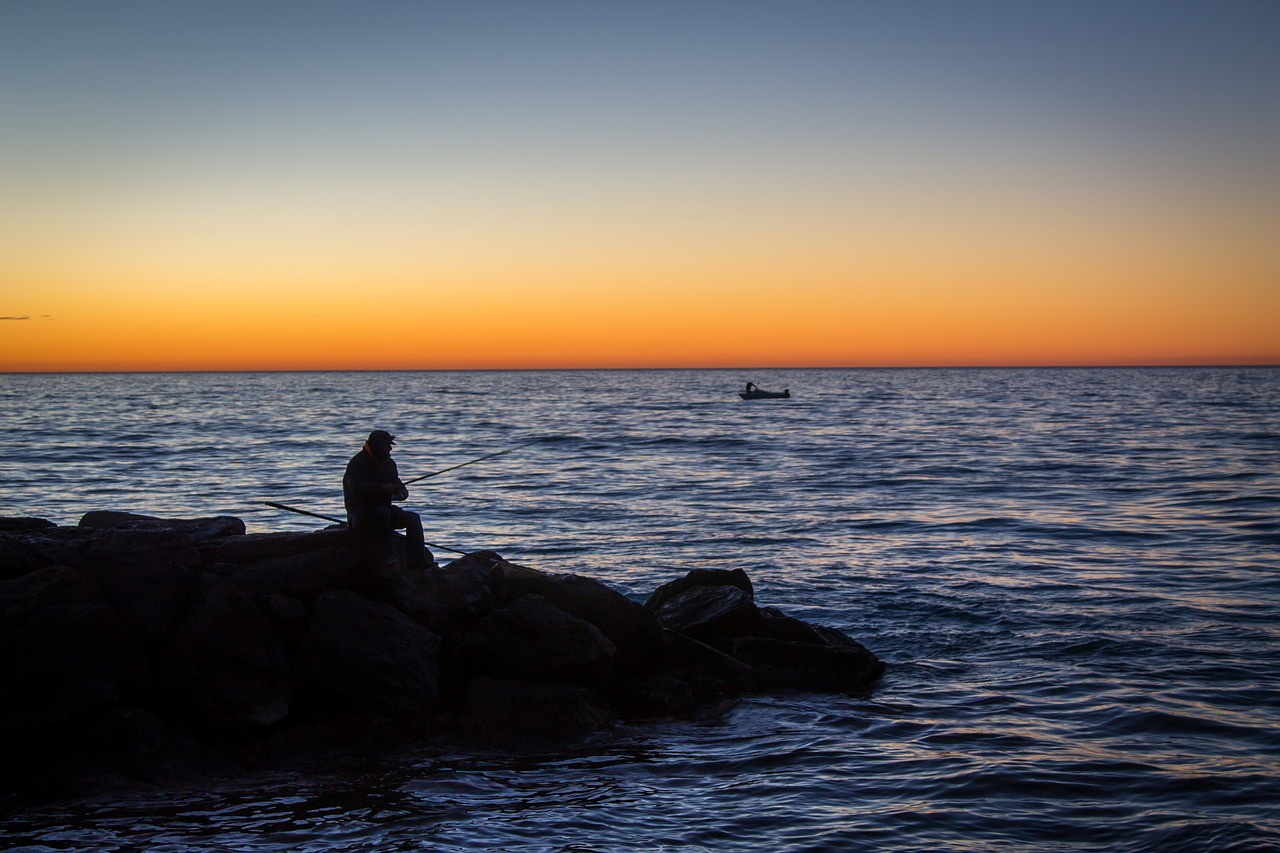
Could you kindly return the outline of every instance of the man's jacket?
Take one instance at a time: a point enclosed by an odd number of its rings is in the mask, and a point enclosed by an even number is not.
[[[361,450],[348,462],[343,479],[344,504],[349,517],[354,512],[381,506],[389,506],[392,502],[392,495],[384,491],[381,486],[388,484],[402,485],[398,475],[398,470],[394,459],[377,460],[366,450]]]

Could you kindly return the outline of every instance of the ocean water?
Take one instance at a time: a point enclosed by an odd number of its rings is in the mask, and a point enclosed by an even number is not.
[[[249,776],[210,788],[108,795],[70,802],[3,804],[4,846],[32,850],[218,850],[1199,851],[1280,850],[1280,368],[1087,369],[0,375],[0,515],[38,516],[73,525],[86,510],[117,509],[176,517],[236,514],[254,531],[315,529],[326,522],[265,507],[268,500],[340,517],[342,466],[374,426],[395,432],[401,474],[416,477],[530,441],[514,451],[428,479],[410,488],[439,555],[487,547],[532,568],[593,575],[635,598],[695,567],[746,569],[762,604],[848,632],[888,662],[886,677],[864,696],[793,694],[746,698],[706,721],[624,725],[554,753],[524,755],[415,752],[394,761],[330,774]],[[739,401],[735,392],[748,380],[794,394],[788,401]]]

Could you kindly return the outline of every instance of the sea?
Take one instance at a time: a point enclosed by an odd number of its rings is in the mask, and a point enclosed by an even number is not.
[[[700,720],[628,723],[547,752],[471,752],[425,746],[392,758],[320,773],[265,773],[187,787],[107,793],[54,801],[0,801],[4,848],[25,850],[426,851],[1280,851],[1280,367],[1204,368],[912,369],[232,373],[0,375],[0,515],[41,517],[72,526],[88,510],[121,510],[167,517],[240,516],[252,532],[316,530],[328,522],[266,504],[341,517],[341,471],[372,428],[392,431],[403,477],[426,475],[409,494],[440,560],[481,548],[542,571],[592,575],[636,600],[694,568],[745,569],[761,604],[848,633],[888,663],[884,679],[860,695],[793,693],[746,697]],[[745,382],[791,393],[790,400],[739,400]]]

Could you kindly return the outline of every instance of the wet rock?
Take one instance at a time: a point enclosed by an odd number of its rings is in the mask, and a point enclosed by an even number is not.
[[[617,681],[608,688],[607,695],[612,705],[622,717],[629,719],[646,719],[669,718],[693,719],[698,705],[693,685],[686,679],[663,673],[655,673]]]
[[[644,606],[652,610],[658,610],[670,599],[689,590],[700,587],[711,587],[730,586],[739,589],[749,598],[754,599],[754,588],[749,578],[743,569],[721,570],[693,569],[683,577],[659,586],[645,602]]]
[[[131,707],[115,709],[54,741],[41,744],[38,750],[27,756],[32,762],[21,775],[12,775],[11,782],[29,796],[63,798],[94,796],[108,790],[127,792],[158,787],[177,788],[198,786],[215,779],[232,777],[243,772],[243,767],[220,750],[206,745],[174,725],[165,722],[144,709]],[[11,773],[18,769],[10,763],[5,769]]]
[[[173,677],[194,718],[202,724],[223,728],[265,727],[282,721],[288,716],[290,701],[290,666],[286,651],[272,623],[245,592],[228,583],[216,581],[207,586],[174,635],[173,647]]]
[[[726,695],[739,694],[752,689],[756,683],[755,672],[751,666],[729,654],[674,630],[668,630],[663,634],[666,651],[665,670],[679,677],[689,684],[697,701],[715,701]]]
[[[792,689],[819,692],[854,692],[864,689],[882,673],[883,665],[865,647],[843,648],[762,637],[737,637],[725,641],[721,647],[736,659],[748,664],[754,672],[756,690]]]
[[[461,692],[455,708],[456,732],[462,739],[488,746],[526,748],[573,740],[604,728],[614,719],[602,702],[582,687],[562,684],[536,684],[514,680],[501,680],[481,675],[470,680]]]
[[[312,681],[310,699],[322,713],[349,708],[390,713],[409,724],[429,713],[437,700],[440,638],[421,625],[386,603],[370,601],[350,590],[333,590],[317,597],[299,655]]]
[[[336,771],[358,772],[373,763],[402,753],[413,746],[413,741],[403,727],[390,718],[374,715],[365,715],[306,722],[253,741],[235,752],[236,758],[253,768],[279,771],[332,773]]]
[[[591,685],[603,682],[610,673],[617,648],[594,624],[568,614],[540,595],[524,595],[481,619],[460,639],[455,657],[457,668],[464,672],[478,672],[501,678],[512,678],[541,683],[564,682]]]
[[[755,636],[821,645],[828,643],[828,639],[815,627],[801,620],[786,615],[776,608],[766,607],[759,610],[760,618],[752,630]]]
[[[710,586],[698,585],[677,593],[662,603],[657,610],[657,615],[666,627],[703,641],[713,641],[720,638],[750,634],[756,630],[762,618],[751,595],[735,585]]]

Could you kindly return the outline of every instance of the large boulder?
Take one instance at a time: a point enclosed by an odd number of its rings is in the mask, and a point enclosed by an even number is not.
[[[652,610],[658,610],[670,599],[689,590],[699,587],[712,587],[729,586],[738,588],[749,598],[754,599],[754,588],[749,578],[743,569],[724,570],[712,569],[693,569],[683,577],[661,585],[649,596],[643,605]]]
[[[180,534],[122,529],[112,529],[95,536],[83,558],[82,573],[102,590],[126,626],[135,634],[152,639],[171,632],[199,591],[200,565],[199,553]]]
[[[762,637],[736,637],[723,642],[722,647],[729,654],[753,668],[756,690],[790,689],[820,692],[854,692],[864,689],[883,673],[883,664],[864,647],[851,641],[855,647],[838,647]]]
[[[0,517],[0,532],[7,532],[41,530],[49,530],[58,526],[53,522],[46,519],[34,517]]]
[[[662,585],[646,602],[672,633],[669,666],[681,672],[704,695],[719,691],[792,689],[829,692],[850,692],[863,689],[881,675],[884,665],[862,645],[833,629],[811,625],[773,608],[760,608],[755,604],[752,584],[742,570],[692,570],[684,578]]]
[[[818,627],[783,613],[778,609],[770,607],[761,607],[759,611],[759,618],[752,632],[754,636],[821,645],[833,642],[834,638],[829,637]]]
[[[420,571],[397,568],[393,571],[383,573],[382,586],[390,602],[438,634],[448,634],[462,631],[499,605],[493,586],[495,559],[488,556],[491,552],[464,556],[441,567]]]
[[[247,528],[241,519],[230,516],[221,516],[192,519],[169,519],[116,511],[91,511],[82,517],[78,525],[82,528],[124,530],[158,533],[165,532],[179,535],[191,543],[202,540],[244,535]]]
[[[120,623],[103,593],[73,570],[65,567],[48,567],[0,583],[0,734],[5,740],[55,728],[100,712],[120,700],[124,673]],[[10,749],[23,744],[10,742]]]
[[[391,715],[410,725],[430,711],[437,702],[440,640],[434,633],[388,604],[369,600],[352,591],[341,589],[324,593],[316,599],[300,653],[308,677],[313,710],[322,714],[346,709]]]
[[[243,566],[281,558],[286,558],[321,550],[352,547],[352,537],[345,527],[337,527],[311,532],[254,533],[242,536],[204,539],[196,543],[201,553],[203,562],[208,565],[226,564]]]
[[[751,666],[716,648],[677,631],[667,630],[664,634],[665,659],[663,671],[681,678],[690,686],[696,700],[701,702],[715,701],[724,696],[741,693],[752,688],[756,682],[755,673]]]
[[[345,541],[326,548],[307,549],[297,553],[268,556],[246,564],[219,562],[209,567],[212,572],[227,579],[231,583],[257,599],[278,594],[309,602],[325,591],[352,586],[359,582],[360,574],[356,558],[343,545]]]
[[[626,671],[644,671],[654,667],[664,651],[662,626],[654,613],[595,579],[577,575],[552,575],[504,563],[498,566],[501,573],[495,576],[499,596],[508,602],[528,593],[542,596],[565,612],[595,625],[617,648],[617,666]]]
[[[713,642],[722,638],[754,633],[761,620],[760,613],[751,595],[734,585],[699,585],[687,589],[664,601],[656,610],[664,626],[705,642]]]
[[[199,600],[194,604],[176,632],[173,643],[171,679],[175,681],[198,724],[235,729],[270,726],[287,718],[290,704],[290,666],[286,651],[271,621],[245,592],[226,582],[216,580],[207,584]]]
[[[482,673],[501,678],[511,678],[540,683],[565,682],[591,685],[601,683],[609,676],[616,651],[614,644],[592,623],[568,614],[543,597],[531,594],[523,596],[480,619],[459,641],[455,656],[456,668],[467,673]]]

